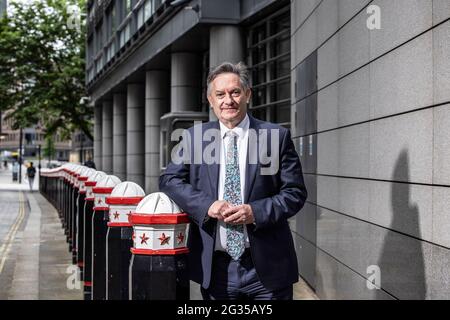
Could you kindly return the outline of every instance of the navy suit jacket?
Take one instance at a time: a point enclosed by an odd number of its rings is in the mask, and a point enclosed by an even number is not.
[[[303,206],[307,196],[300,161],[288,129],[275,124],[261,121],[249,116],[250,120],[249,128],[257,131],[264,128],[268,131],[268,147],[270,155],[271,129],[279,129],[279,170],[273,175],[261,175],[260,167],[264,164],[254,164],[247,158],[246,180],[244,194],[244,202],[252,207],[256,224],[248,224],[247,228],[250,245],[251,255],[256,271],[260,280],[267,289],[273,290],[285,287],[298,281],[298,265],[292,236],[288,223],[288,219],[298,213]],[[160,177],[159,185],[160,191],[165,193],[188,214],[191,220],[188,237],[190,278],[208,289],[210,282],[213,253],[215,246],[217,219],[205,219],[209,208],[218,198],[219,164],[193,163],[193,152],[191,152],[191,163],[175,164],[171,162]],[[188,129],[191,136],[196,132],[203,132],[212,128],[220,130],[218,121],[201,124],[201,130],[192,128]],[[248,153],[257,152],[257,146],[249,142]],[[205,140],[202,144],[202,151],[210,142]],[[189,146],[194,150],[193,141]]]

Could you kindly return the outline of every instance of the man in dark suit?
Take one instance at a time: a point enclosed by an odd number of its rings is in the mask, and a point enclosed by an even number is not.
[[[201,291],[204,299],[293,299],[293,283],[298,282],[298,265],[288,219],[298,213],[307,198],[301,167],[289,130],[278,125],[258,120],[247,114],[247,105],[251,97],[248,72],[244,64],[223,63],[210,72],[208,79],[208,99],[219,121],[210,122],[190,128],[187,132],[192,139],[185,139],[181,154],[186,155],[181,162],[172,160],[160,178],[159,189],[173,199],[191,218],[188,240],[190,278],[201,285]],[[207,150],[213,150],[210,155],[218,161],[203,161]],[[214,141],[203,138],[213,131]],[[208,147],[215,142],[216,149]]]

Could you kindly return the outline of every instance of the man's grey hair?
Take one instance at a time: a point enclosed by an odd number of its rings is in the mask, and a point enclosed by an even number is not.
[[[210,96],[211,92],[211,84],[215,78],[221,74],[227,73],[231,73],[235,74],[239,77],[241,85],[244,91],[247,91],[247,89],[250,89],[250,85],[249,74],[247,66],[242,62],[235,64],[228,62],[224,62],[210,70],[209,74],[207,78],[207,96]]]

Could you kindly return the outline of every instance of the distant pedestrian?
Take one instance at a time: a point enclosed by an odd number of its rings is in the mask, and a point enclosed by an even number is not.
[[[84,166],[94,169],[96,169],[95,164],[89,157],[86,161],[85,160]]]
[[[8,169],[8,164],[7,160],[4,160],[4,168],[7,169]]]
[[[15,161],[12,166],[12,178],[13,182],[18,180],[19,166],[18,162]]]
[[[30,166],[27,169],[27,176],[29,181],[30,191],[32,191],[33,184],[36,172],[36,168],[33,166],[33,162],[30,162]]]

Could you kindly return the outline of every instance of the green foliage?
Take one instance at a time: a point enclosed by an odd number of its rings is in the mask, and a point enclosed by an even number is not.
[[[92,139],[91,129],[92,125],[93,109],[87,105],[85,86],[85,25],[81,24],[79,29],[73,27],[73,13],[66,9],[71,5],[77,5],[81,10],[82,16],[85,11],[86,0],[43,0],[26,2],[22,1],[11,2],[8,9],[10,13],[6,18],[0,19],[0,110],[8,110],[9,117],[13,119],[14,128],[26,127],[41,123],[48,138],[58,132],[67,139],[74,130],[79,129]]]
[[[43,157],[47,158],[51,161],[55,156],[56,155],[56,151],[54,141],[54,137],[48,136],[47,136],[45,140],[45,144],[43,150],[42,148],[43,156]]]

